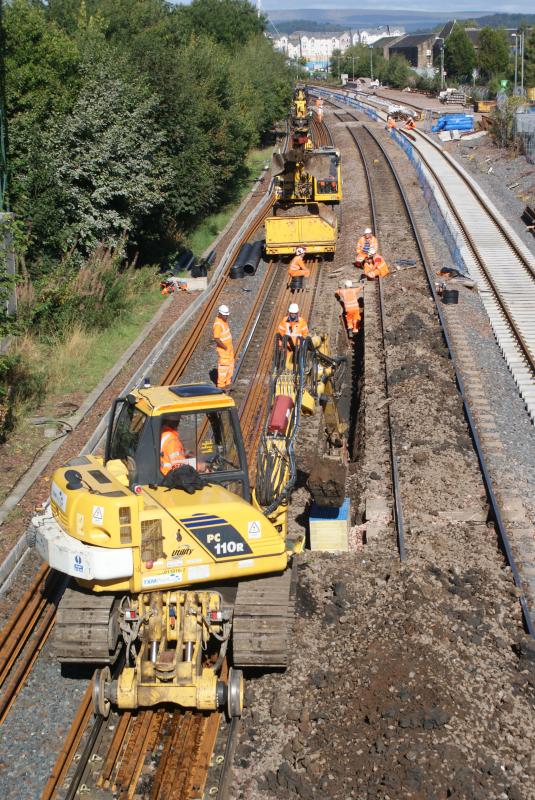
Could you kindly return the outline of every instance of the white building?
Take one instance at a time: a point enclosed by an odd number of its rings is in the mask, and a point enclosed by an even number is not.
[[[275,49],[285,53],[291,59],[303,58],[311,62],[325,62],[330,58],[334,50],[345,52],[351,45],[362,44],[370,45],[384,36],[386,32],[378,30],[359,30],[353,33],[347,31],[339,32],[315,32],[298,31],[291,34],[272,37]],[[403,34],[404,29],[391,29],[391,35],[399,36]]]
[[[371,45],[386,35],[399,37],[405,33],[405,29],[401,27],[380,26],[382,28],[367,30],[358,30],[352,34],[352,44],[355,45],[360,44]]]

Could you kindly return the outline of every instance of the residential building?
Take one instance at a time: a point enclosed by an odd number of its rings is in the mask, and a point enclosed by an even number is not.
[[[316,32],[298,31],[288,35],[270,36],[276,49],[286,53],[290,59],[303,58],[310,62],[324,63],[331,57],[334,50],[345,52],[351,45],[362,44],[370,45],[384,36],[384,31],[377,29],[370,30],[359,30],[355,32],[344,31],[328,32]],[[396,28],[393,33],[400,36],[404,30]]]

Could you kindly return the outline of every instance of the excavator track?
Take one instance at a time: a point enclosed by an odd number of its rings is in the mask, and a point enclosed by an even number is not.
[[[121,641],[120,636],[118,613],[119,597],[111,594],[95,594],[72,585],[66,589],[58,607],[53,645],[55,653],[61,663],[69,663],[114,664],[119,653]]]
[[[285,668],[288,663],[288,654],[295,612],[295,599],[297,579],[297,568],[295,558],[292,567],[281,574],[239,582],[234,608],[233,635],[233,663],[239,667]]]

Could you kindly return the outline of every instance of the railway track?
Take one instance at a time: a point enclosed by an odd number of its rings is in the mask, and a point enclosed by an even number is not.
[[[381,210],[377,216],[379,233],[390,224],[396,225],[391,231],[392,241],[403,248],[408,245],[413,254],[415,268],[424,270],[428,287],[433,297],[442,330],[455,371],[457,381],[485,485],[492,517],[495,523],[501,546],[511,570],[516,587],[526,629],[531,636],[535,637],[535,626],[533,616],[533,602],[529,602],[525,592],[526,583],[514,553],[512,538],[515,534],[514,525],[508,524],[504,506],[498,496],[487,461],[482,440],[481,418],[484,414],[478,407],[478,401],[470,387],[471,376],[464,375],[455,353],[442,305],[436,293],[434,276],[404,190],[398,175],[387,152],[377,137],[366,125],[347,129],[358,147],[369,177],[376,188],[371,192],[381,196]],[[524,564],[524,572],[533,568],[532,563]],[[389,288],[390,293],[396,289]]]
[[[423,167],[431,178],[430,194],[441,194],[453,218],[456,230],[455,247],[471,277],[477,281],[480,295],[499,347],[517,385],[531,419],[535,423],[535,320],[533,314],[535,303],[535,258],[474,181],[451,156],[422,131],[416,130],[410,134],[398,132],[394,134],[405,149],[414,150]],[[365,104],[375,109],[380,119],[385,119],[384,104],[366,98]],[[337,93],[338,98],[343,102],[343,94]]]
[[[44,566],[36,575],[34,581],[12,613],[0,634],[0,726],[5,719],[31,671],[32,667],[54,626],[56,609],[66,584],[59,574]],[[229,270],[244,242],[255,236],[272,208],[273,198],[264,206],[260,205],[260,209],[227,251],[227,267],[216,283],[208,299],[197,316],[189,336],[161,382],[171,384],[177,382],[183,374],[194,351],[200,344],[203,334],[211,323],[222,295],[229,283]],[[263,286],[252,309],[252,315],[264,291]],[[100,441],[95,444],[93,451],[98,448]]]
[[[384,366],[384,396],[375,404],[382,408],[387,436],[386,455],[390,465],[390,486],[396,533],[396,541],[400,559],[405,561],[406,553],[404,515],[399,476],[398,457],[391,407],[390,375],[393,367],[388,356],[386,336],[388,324],[388,308],[383,278],[365,286],[365,318],[364,327],[368,329],[367,342],[372,346],[379,346],[382,352],[381,359]],[[391,237],[393,225],[399,231],[399,218],[396,212],[396,195],[392,196],[389,184],[390,176],[387,165],[376,158],[374,142],[365,133],[366,129],[361,127],[354,129],[346,127],[361,157],[367,180],[372,226],[379,243]],[[374,329],[372,343],[369,335],[372,325]]]
[[[105,788],[129,798],[135,794],[146,763],[158,744],[161,753],[146,796],[154,800],[194,800],[203,796],[213,750],[223,716],[219,711],[208,714],[177,709],[169,711],[141,710],[134,714],[112,714],[110,723],[98,715],[90,726],[87,717],[91,695],[86,692],[67,739],[70,746],[63,747],[41,800],[71,799],[89,786]],[[236,349],[238,355],[233,392],[239,411],[252,482],[254,482],[255,455],[265,417],[272,360],[274,333],[291,300],[298,300],[303,315],[310,316],[319,283],[320,263],[310,263],[311,273],[306,290],[294,295],[289,291],[286,269],[275,263],[269,266],[238,341]],[[200,345],[204,331],[213,318],[221,292],[216,290],[194,326],[189,339],[163,378],[162,384],[174,383],[182,377],[192,355]],[[239,721],[233,719],[225,727],[225,756],[221,762],[216,785],[211,787],[210,794],[224,800],[229,784],[229,768],[236,743]],[[263,217],[247,230],[245,240],[256,234]],[[82,731],[84,721],[87,729]]]
[[[462,257],[471,275],[477,280],[480,294],[496,338],[522,396],[531,419],[535,423],[535,314],[535,257],[509,228],[493,206],[482,197],[475,183],[456,163],[452,158],[426,136],[418,134],[415,146],[449,204],[462,231],[467,247]]]
[[[331,133],[324,121],[319,121],[316,115],[314,115],[311,122],[311,127],[314,144],[317,147],[333,147],[333,141]]]

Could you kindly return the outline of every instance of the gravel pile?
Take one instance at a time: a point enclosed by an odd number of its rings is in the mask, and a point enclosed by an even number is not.
[[[237,756],[236,798],[363,798],[412,797],[529,798],[535,795],[532,785],[533,722],[535,690],[535,648],[519,634],[516,619],[517,602],[506,570],[457,566],[446,570],[414,560],[403,568],[393,563],[389,553],[374,552],[372,559],[367,554],[323,555],[308,553],[301,559],[294,651],[288,673],[262,678],[262,692],[254,682]],[[523,654],[519,660],[512,647]]]

